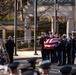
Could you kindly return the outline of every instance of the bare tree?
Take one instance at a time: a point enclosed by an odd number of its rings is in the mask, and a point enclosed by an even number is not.
[[[14,6],[14,0],[0,0],[0,17],[5,18],[3,17],[7,17],[5,16],[12,13],[10,12],[13,12]]]

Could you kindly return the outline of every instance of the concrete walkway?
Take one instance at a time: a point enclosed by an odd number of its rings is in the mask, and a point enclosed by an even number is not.
[[[37,51],[38,56],[37,54],[36,56],[34,51],[17,51],[18,56],[14,56],[14,59],[18,59],[29,58],[34,57],[41,58],[41,52],[39,51]]]
[[[30,58],[34,57],[41,58],[41,51],[37,51],[37,54],[39,55],[35,55],[35,51],[17,51],[18,56],[14,56],[14,59],[23,59]],[[75,65],[76,63],[76,58],[75,60]]]

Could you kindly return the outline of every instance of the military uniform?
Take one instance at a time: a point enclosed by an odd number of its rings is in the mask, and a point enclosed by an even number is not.
[[[18,75],[18,70],[19,62],[14,62],[8,65],[8,66],[11,70],[11,74],[14,75]]]
[[[34,71],[30,71],[32,70],[28,71],[27,71],[22,74],[23,75],[40,75],[38,72]]]
[[[72,75],[76,75],[76,69],[74,69],[71,71]]]
[[[65,66],[61,68],[60,71],[62,74],[63,75],[71,75],[71,73],[72,67],[70,66]]]
[[[34,72],[32,71],[25,71],[25,72],[21,74],[23,75],[33,75]]]
[[[31,58],[27,59],[28,63],[32,64],[30,65],[30,69],[35,70],[35,66],[37,58]]]
[[[63,44],[62,49],[62,53],[63,65],[66,65],[66,58],[67,46],[67,41],[66,34],[63,34],[62,43]]]
[[[51,49],[49,50],[51,58],[51,63],[57,63],[58,62],[56,53],[56,49],[54,48],[55,49]],[[49,32],[49,38],[51,39],[55,38],[54,34],[51,32]]]
[[[41,34],[40,43],[41,51],[42,59],[43,61],[47,59],[46,56],[47,54],[45,50],[44,51],[44,46],[45,34],[43,31]]]
[[[40,75],[49,75],[50,73],[51,67],[50,69],[51,62],[48,60],[46,60],[40,63],[39,64],[39,68],[41,68],[41,72],[42,74]]]
[[[72,64],[74,64],[75,59],[76,47],[76,38],[73,38],[73,43],[72,44],[73,48],[72,53]]]
[[[19,66],[19,68],[21,71],[22,75],[32,75],[37,74],[35,75],[39,75],[41,74],[37,71],[36,70],[35,66],[37,58],[31,58],[27,59],[28,63],[27,64],[23,64]]]
[[[69,38],[67,40],[67,44],[68,42],[67,47],[67,64],[72,64],[72,58],[73,46],[72,48],[73,40],[71,36],[73,35],[70,33],[69,34]]]
[[[21,72],[22,73],[28,71],[31,64],[30,63],[26,63],[24,64],[20,64],[19,67],[18,67]]]

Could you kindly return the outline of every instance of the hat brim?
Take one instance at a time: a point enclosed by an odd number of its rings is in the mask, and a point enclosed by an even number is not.
[[[19,64],[21,65],[17,68],[21,69],[25,69],[26,67],[26,69],[30,67],[32,65],[29,63],[25,63],[27,64]]]
[[[48,64],[42,64],[41,63],[40,68],[45,69],[50,68],[51,63],[46,63]]]

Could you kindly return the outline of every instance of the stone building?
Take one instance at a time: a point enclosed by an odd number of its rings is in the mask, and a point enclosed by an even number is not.
[[[65,17],[66,23],[66,33],[68,38],[68,33],[73,31],[75,27],[74,28],[75,15],[76,17],[75,12],[75,0],[57,0],[57,5],[56,3],[57,7],[56,5],[57,13],[57,17],[62,17],[60,16]],[[50,21],[51,19],[50,30],[53,32],[55,32],[57,27],[55,26],[54,15],[54,0],[37,0],[37,5],[38,3],[37,8],[37,15],[40,22],[40,17],[42,21],[42,18],[46,20],[47,20],[47,17]],[[23,11],[23,16],[25,24],[25,31],[24,29],[25,33],[25,39],[31,39],[31,29],[29,28],[28,30],[28,27],[32,26],[34,21],[33,19],[34,17],[34,0],[28,0],[27,4],[25,6],[24,4]],[[44,27],[48,27],[49,26],[44,24]]]
[[[14,36],[14,21],[0,21],[0,39],[3,39],[5,41],[9,35]],[[24,30],[24,22],[20,21],[17,21],[17,38],[22,36],[21,33],[22,32],[23,34]]]

